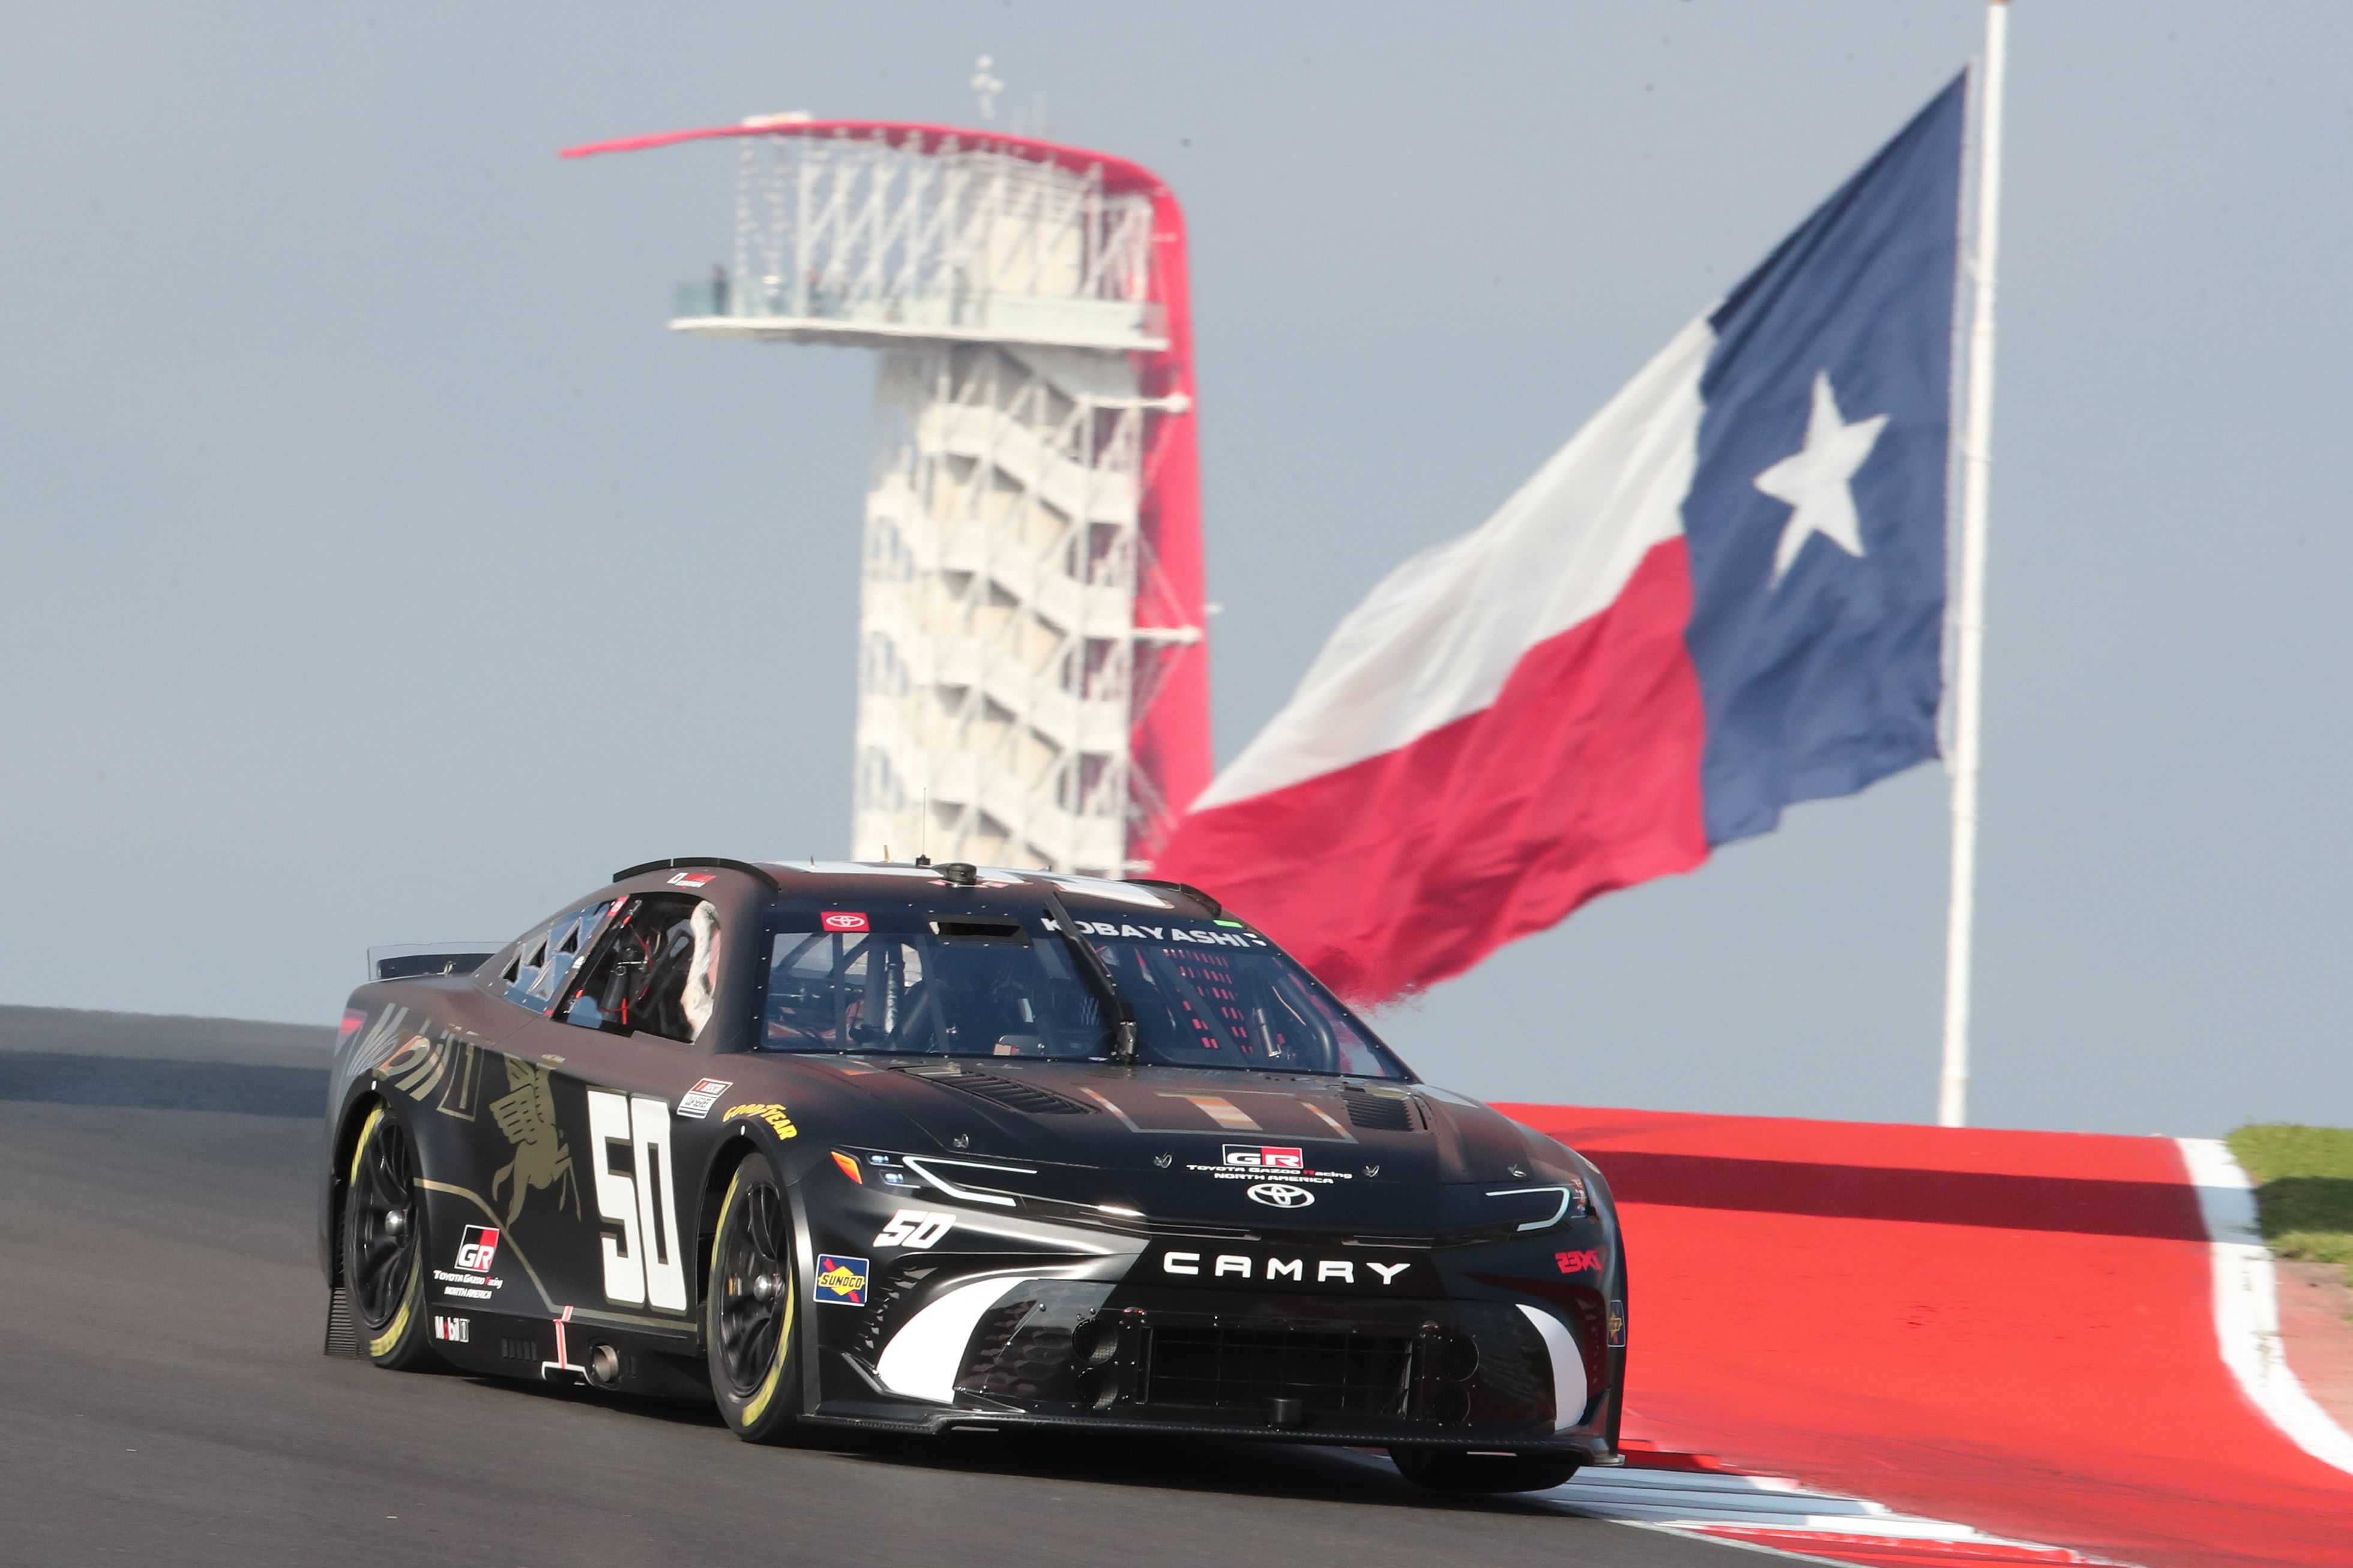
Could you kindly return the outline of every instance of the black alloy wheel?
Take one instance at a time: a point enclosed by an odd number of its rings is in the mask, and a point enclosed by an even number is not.
[[[378,1364],[397,1370],[417,1370],[438,1364],[430,1336],[429,1316],[423,1309],[424,1205],[417,1151],[405,1125],[385,1107],[372,1109],[358,1138],[348,1176],[343,1218],[343,1274],[352,1312],[363,1348]]]
[[[723,1202],[713,1243],[706,1300],[706,1338],[713,1395],[731,1428],[746,1441],[772,1443],[786,1440],[797,1424],[799,1401],[793,1342],[797,1291],[792,1257],[790,1212],[785,1194],[766,1156],[754,1153],[738,1166]]]
[[[1493,1453],[1444,1448],[1397,1447],[1388,1453],[1406,1480],[1430,1489],[1459,1493],[1501,1493],[1547,1489],[1567,1483],[1581,1467],[1581,1456],[1564,1452]]]

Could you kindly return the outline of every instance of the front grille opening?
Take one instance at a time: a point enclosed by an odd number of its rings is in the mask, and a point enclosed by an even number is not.
[[[1318,1331],[1223,1326],[1155,1325],[1151,1331],[1144,1400],[1146,1404],[1261,1411],[1271,1398],[1298,1399],[1308,1415],[1403,1415],[1411,1383],[1412,1341],[1409,1336],[1346,1331]]]

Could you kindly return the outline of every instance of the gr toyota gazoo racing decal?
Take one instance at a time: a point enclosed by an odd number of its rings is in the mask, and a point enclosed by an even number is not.
[[[1225,1143],[1219,1163],[1190,1163],[1186,1170],[1219,1181],[1244,1184],[1253,1201],[1279,1207],[1303,1207],[1314,1201],[1312,1191],[1303,1199],[1289,1194],[1356,1180],[1356,1172],[1311,1165],[1308,1149],[1303,1146]],[[1282,1192],[1261,1196],[1259,1188],[1281,1186]],[[1317,1151],[1322,1157],[1330,1158],[1328,1152]],[[1211,1097],[1193,1096],[1196,1100]]]

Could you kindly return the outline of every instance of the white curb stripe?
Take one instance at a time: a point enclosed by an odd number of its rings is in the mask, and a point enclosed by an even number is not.
[[[2221,1357],[2250,1401],[2276,1426],[2313,1458],[2353,1474],[2353,1438],[2313,1400],[2287,1363],[2279,1330],[2275,1275],[2271,1256],[2259,1233],[2252,1184],[2225,1143],[2218,1140],[2181,1139],[2175,1140],[2196,1190],[2211,1249],[2215,1322]]]
[[[2093,1563],[2105,1561],[2060,1548],[1993,1535],[1962,1523],[1899,1513],[1875,1501],[1813,1490],[1788,1479],[1728,1472],[1629,1468],[1586,1468],[1567,1485],[1535,1496],[1578,1514],[1741,1545],[1805,1561],[1852,1562],[1841,1547],[1886,1549],[1914,1542],[1961,1549],[1937,1555],[1957,1563],[2016,1562]],[[1811,1536],[1803,1547],[1739,1540],[1731,1531],[1769,1532],[1776,1537]]]

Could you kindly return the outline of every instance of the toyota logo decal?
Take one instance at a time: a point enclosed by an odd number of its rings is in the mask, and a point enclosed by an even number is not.
[[[1259,1203],[1283,1209],[1293,1209],[1307,1206],[1314,1202],[1314,1194],[1304,1188],[1283,1183],[1261,1183],[1247,1188],[1247,1196]]]

